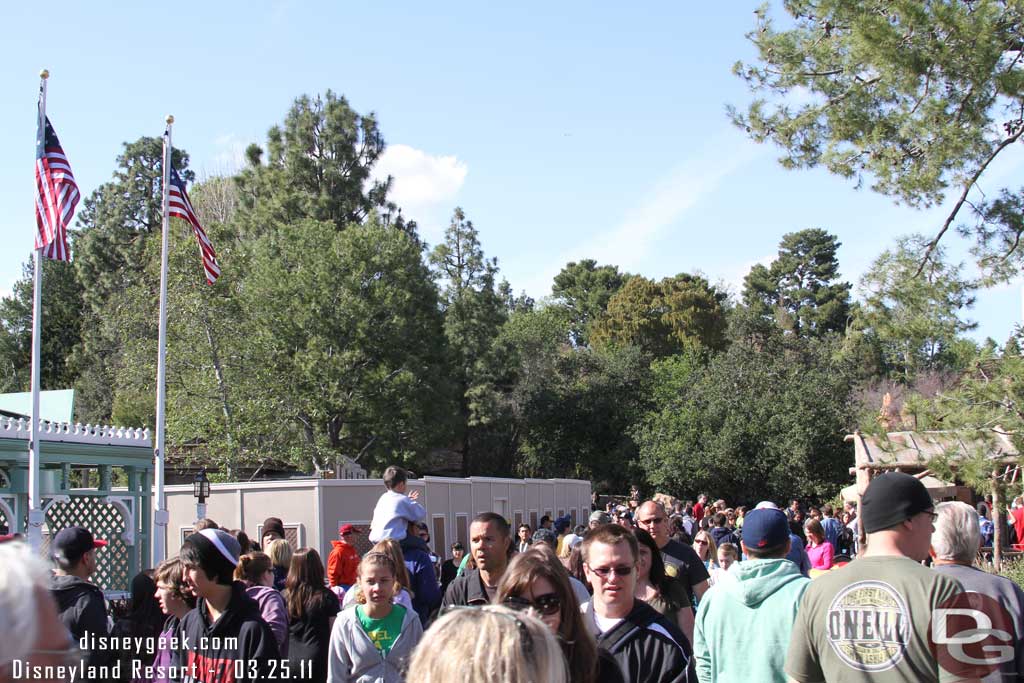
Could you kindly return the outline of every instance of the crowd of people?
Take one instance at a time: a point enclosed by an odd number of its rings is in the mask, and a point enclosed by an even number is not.
[[[585,683],[712,681],[890,681],[1015,680],[1024,669],[1024,594],[1010,580],[979,570],[974,563],[984,535],[982,517],[972,506],[952,502],[935,505],[919,479],[896,472],[875,477],[862,498],[859,519],[852,505],[837,516],[830,505],[806,509],[797,501],[731,508],[723,501],[634,500],[593,510],[584,526],[562,517],[513,528],[499,513],[480,513],[470,522],[468,548],[457,542],[444,563],[430,549],[424,511],[401,468],[391,467],[384,474],[385,489],[372,514],[369,552],[356,550],[354,526],[343,524],[325,564],[316,549],[291,547],[280,519],[267,518],[257,544],[245,534],[202,519],[176,556],[133,578],[129,603],[112,620],[100,589],[89,580],[96,570],[96,550],[106,544],[81,527],[63,529],[51,540],[52,568],[16,539],[0,542],[0,633],[22,636],[0,638],[0,683],[9,680],[97,680],[142,682],[267,680],[513,683],[539,681]],[[969,592],[987,596],[991,631],[1007,636],[999,655],[956,656],[957,649],[937,651],[933,621]],[[868,540],[862,549],[856,540],[861,526]]]

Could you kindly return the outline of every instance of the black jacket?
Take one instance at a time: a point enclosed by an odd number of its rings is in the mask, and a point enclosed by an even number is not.
[[[87,634],[104,639],[108,636],[106,603],[102,592],[96,585],[75,576],[59,575],[52,577],[51,592],[57,605],[60,620],[71,634],[77,646],[80,642],[81,638]],[[109,655],[107,650],[83,648],[85,666],[100,666],[108,663]]]
[[[461,576],[455,579],[449,584],[442,601],[442,608],[454,605],[484,605],[490,602],[483,585],[479,570],[474,569],[468,571]]]
[[[682,683],[688,680],[688,671],[691,655],[689,642],[676,626],[662,617],[658,612],[642,601],[636,599],[633,609],[625,618],[609,631],[597,636],[597,645],[608,652],[616,660],[626,681],[630,683],[640,683],[648,681],[658,681],[662,683]]]
[[[270,660],[280,661],[279,649],[269,625],[263,620],[257,603],[246,595],[242,582],[234,582],[228,607],[217,621],[211,624],[207,607],[204,599],[182,619],[181,633],[187,641],[187,650],[182,657],[190,675],[185,678],[185,682],[198,681],[206,683],[218,683],[239,680],[264,680],[281,675],[280,667],[272,668]],[[226,647],[226,639],[237,639],[237,648]]]

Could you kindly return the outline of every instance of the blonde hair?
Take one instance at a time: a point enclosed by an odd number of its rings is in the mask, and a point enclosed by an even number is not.
[[[396,598],[403,588],[412,596],[411,582],[399,543],[391,539],[385,539],[374,545],[369,553],[362,558],[358,567],[358,577],[362,579],[364,566],[383,566],[391,571],[395,581],[394,594]],[[357,580],[356,584],[350,589],[353,593],[354,601],[359,604],[366,604],[366,598],[362,590],[361,583]]]
[[[455,608],[439,618],[425,634],[413,653],[406,679],[407,683],[450,683],[455,680],[464,683],[568,683],[568,674],[561,647],[548,627],[539,619],[524,612],[516,612],[501,606],[491,605],[478,608]]]
[[[701,561],[709,561],[716,566],[718,557],[717,552],[717,545],[709,531],[703,529],[696,532],[694,536],[694,544],[696,543],[697,537],[703,534],[705,539],[707,540],[707,550],[708,554],[706,560],[702,556]],[[700,552],[694,545],[694,549],[700,557]]]
[[[293,552],[289,542],[283,539],[276,539],[267,544],[266,549],[266,553],[275,567],[281,567],[288,571],[290,565],[291,559]]]
[[[372,546],[370,553],[378,553],[386,555],[390,557],[394,565],[393,569],[396,582],[396,595],[401,588],[405,588],[412,595],[411,581],[406,567],[404,563],[404,556],[398,542],[393,539],[385,539]]]

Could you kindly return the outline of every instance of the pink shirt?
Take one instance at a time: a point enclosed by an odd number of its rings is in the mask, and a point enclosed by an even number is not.
[[[830,569],[833,565],[834,550],[832,544],[826,541],[815,546],[807,545],[806,552],[810,561],[812,569],[820,569],[825,570]]]

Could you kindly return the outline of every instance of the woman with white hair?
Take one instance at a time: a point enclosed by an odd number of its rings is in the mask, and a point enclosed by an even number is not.
[[[979,593],[993,599],[1006,611],[1002,614],[986,614],[992,621],[992,628],[1012,633],[1013,659],[999,664],[1003,676],[997,680],[1017,680],[1018,672],[1024,671],[1024,592],[1010,579],[984,571],[974,565],[981,542],[981,537],[978,513],[972,506],[961,502],[943,502],[935,507],[936,516],[931,542],[931,555],[935,571],[949,575],[958,580],[966,592]]]
[[[35,680],[70,680],[70,667],[79,667],[80,655],[68,631],[59,620],[55,604],[48,590],[49,572],[45,564],[23,542],[8,541],[0,543],[0,634],[5,634],[0,640],[0,683],[31,678]],[[47,669],[35,667],[66,667],[49,669],[54,675],[52,679],[46,676]]]
[[[482,607],[454,607],[438,619],[426,633],[413,654],[406,679],[408,683],[516,683],[568,683],[566,664],[561,647],[543,621],[525,612],[517,612],[502,606],[491,605]]]

